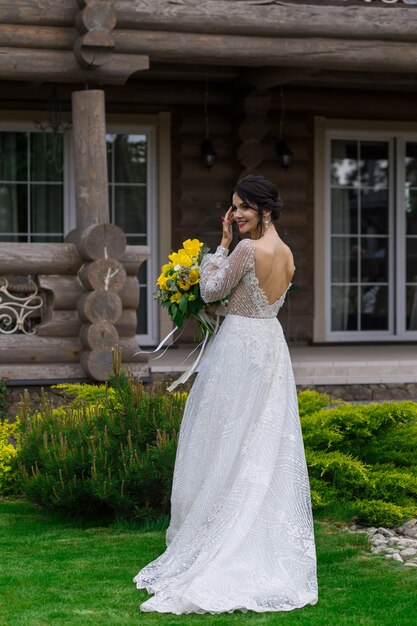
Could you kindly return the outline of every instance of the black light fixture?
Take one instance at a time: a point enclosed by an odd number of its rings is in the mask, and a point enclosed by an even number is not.
[[[213,166],[215,162],[217,157],[217,153],[209,136],[209,127],[208,104],[208,80],[206,74],[205,79],[204,104],[205,132],[205,140],[201,144],[201,150],[205,166],[208,170]]]
[[[276,150],[279,160],[280,165],[284,169],[288,169],[292,161],[293,153],[287,143],[283,139],[283,124],[285,112],[285,108],[283,90],[281,85],[280,91],[281,105],[281,109],[279,129],[279,137],[278,141],[276,145]]]
[[[293,153],[285,141],[279,141],[276,145],[276,151],[282,168],[287,169],[290,165],[292,161]]]
[[[217,157],[217,152],[216,152],[212,143],[210,139],[207,139],[202,142],[201,147],[202,154],[204,159],[205,166],[209,169],[213,166],[215,161]]]

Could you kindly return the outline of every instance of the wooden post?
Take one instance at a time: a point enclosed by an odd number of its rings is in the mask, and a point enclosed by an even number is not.
[[[74,137],[76,202],[76,210],[77,230],[81,232],[93,224],[109,222],[108,186],[105,117],[105,107],[104,90],[86,90],[72,93],[72,106]]]

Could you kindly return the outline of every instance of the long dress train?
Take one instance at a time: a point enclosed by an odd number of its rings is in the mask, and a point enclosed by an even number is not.
[[[166,534],[167,547],[164,553],[140,570],[133,580],[138,589],[145,588],[154,596],[140,604],[140,610],[176,613],[216,613],[252,610],[258,612],[292,610],[318,601],[316,555],[309,481],[298,411],[296,390],[287,344],[276,316],[285,299],[285,293],[271,306],[260,286],[255,273],[253,240],[244,239],[232,253],[219,245],[216,253],[205,256],[201,269],[201,292],[206,303],[230,294],[226,318],[207,349],[187,401],[180,429],[171,496],[171,519]]]

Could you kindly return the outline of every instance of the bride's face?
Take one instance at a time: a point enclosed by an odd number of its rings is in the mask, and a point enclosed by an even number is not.
[[[256,236],[259,219],[257,204],[249,203],[242,200],[237,194],[233,194],[232,201],[232,207],[233,221],[237,224],[240,234],[248,234]]]

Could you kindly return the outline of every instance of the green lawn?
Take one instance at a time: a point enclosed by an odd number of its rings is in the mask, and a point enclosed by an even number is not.
[[[164,550],[164,528],[143,530],[126,525],[88,527],[53,516],[23,500],[0,498],[0,626],[87,625],[160,625],[165,626],[189,624],[239,625],[250,624],[274,626],[284,624],[303,626],[415,626],[417,571],[413,568],[403,568],[398,562],[369,554],[365,536],[342,532],[333,525],[335,511],[315,515],[315,530],[318,558],[319,604],[290,612],[257,614],[253,612],[216,615],[180,615],[139,612],[139,603],[148,597],[146,590],[137,590],[131,580],[138,570]]]

